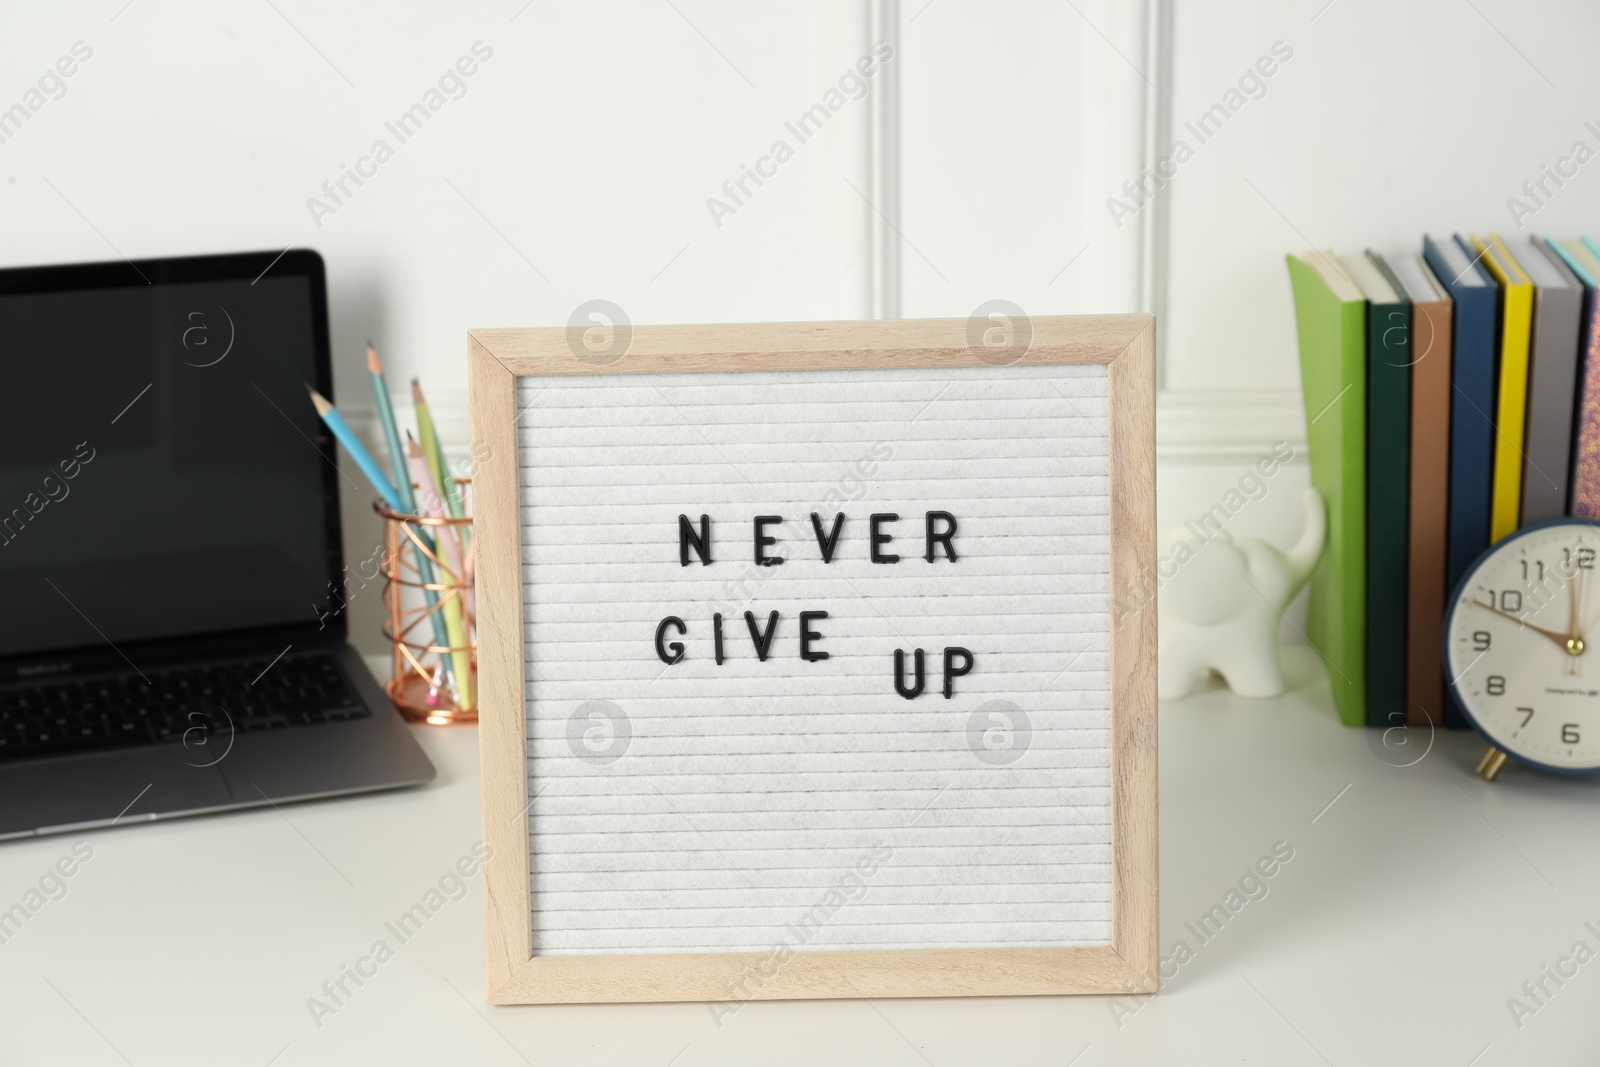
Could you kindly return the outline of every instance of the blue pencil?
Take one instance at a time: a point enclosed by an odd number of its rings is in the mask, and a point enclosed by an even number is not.
[[[406,512],[414,513],[416,509],[405,452],[401,443],[388,391],[383,367],[374,347],[369,340],[367,347],[367,365],[378,411],[379,419],[389,453],[396,486]]]
[[[398,493],[375,460],[329,401],[314,389],[307,385],[313,404],[322,420],[355,461],[390,509],[404,514],[408,511]]]

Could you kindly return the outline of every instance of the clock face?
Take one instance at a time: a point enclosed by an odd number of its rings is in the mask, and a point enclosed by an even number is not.
[[[1521,531],[1491,549],[1469,572],[1452,601],[1445,634],[1446,670],[1457,698],[1475,725],[1496,747],[1528,763],[1567,773],[1600,772],[1600,587],[1600,525],[1582,520],[1558,520]]]

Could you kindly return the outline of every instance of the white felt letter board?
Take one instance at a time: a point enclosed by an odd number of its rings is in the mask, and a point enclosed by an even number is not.
[[[1026,347],[993,348],[963,321],[635,328],[625,355],[596,361],[563,330],[475,331],[472,342],[485,834],[496,854],[486,869],[490,999],[533,1002],[1012,994],[1151,990],[1155,977],[1154,604],[1124,595],[1153,553],[1152,328],[1148,317],[1034,319]]]

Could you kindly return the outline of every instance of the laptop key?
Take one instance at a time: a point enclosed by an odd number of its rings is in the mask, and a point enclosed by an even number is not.
[[[195,666],[147,669],[143,672],[0,687],[0,761],[115,746],[180,742],[191,729],[220,737],[229,733],[294,728],[367,717],[372,712],[357,699],[332,657],[319,653],[271,660],[255,659]]]

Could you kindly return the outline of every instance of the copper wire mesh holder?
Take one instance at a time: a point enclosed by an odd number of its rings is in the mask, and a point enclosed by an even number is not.
[[[372,505],[384,522],[384,634],[391,644],[391,675],[383,688],[395,707],[407,720],[432,725],[477,723],[477,698],[476,629],[474,584],[463,575],[455,585],[443,580],[448,563],[439,536],[447,530],[470,534],[472,523],[470,502],[465,505],[466,516],[437,518],[395,513],[379,500]],[[461,604],[465,646],[435,643],[432,616],[456,601]],[[448,685],[435,685],[441,667],[448,666],[453,653],[465,652],[468,664],[468,699],[463,707]],[[419,552],[429,563],[436,580],[424,583],[417,562]],[[456,478],[463,502],[467,502],[470,478]],[[426,602],[427,590],[438,596],[434,605]],[[432,691],[436,702],[428,701]]]

